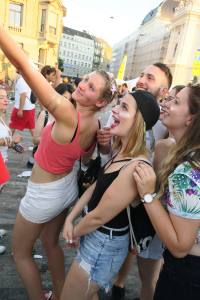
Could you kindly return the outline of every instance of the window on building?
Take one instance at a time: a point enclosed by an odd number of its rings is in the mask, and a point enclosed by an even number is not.
[[[46,25],[46,11],[47,13],[46,9],[42,9],[41,16],[41,17],[40,32],[44,33]]]
[[[178,44],[177,42],[174,48],[173,57],[177,56],[176,55],[177,50],[178,46]]]
[[[48,21],[49,19],[48,23],[49,21],[49,32],[52,34],[56,35],[57,29],[57,22],[58,16],[57,14],[53,12],[49,12],[49,16]]]
[[[11,2],[10,1],[9,8],[9,26],[18,27],[22,27],[23,13],[23,4],[19,4]]]
[[[46,49],[44,49],[40,48],[39,51],[39,55],[38,59],[39,63],[43,64],[44,66],[46,62]]]

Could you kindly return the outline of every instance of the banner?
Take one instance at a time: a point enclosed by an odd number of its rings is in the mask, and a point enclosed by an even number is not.
[[[127,55],[125,54],[123,58],[118,72],[117,79],[119,80],[123,80],[126,66],[127,60]]]
[[[195,76],[200,76],[200,49],[199,49],[197,50],[196,50],[194,54],[194,58],[192,68],[192,75]]]

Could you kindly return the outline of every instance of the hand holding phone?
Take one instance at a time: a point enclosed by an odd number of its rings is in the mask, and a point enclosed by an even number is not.
[[[17,143],[16,142],[13,146],[13,148],[16,152],[21,153],[23,153],[24,152],[24,148],[21,144]]]

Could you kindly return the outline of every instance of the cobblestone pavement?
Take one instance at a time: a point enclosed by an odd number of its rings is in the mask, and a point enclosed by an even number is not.
[[[10,150],[8,167],[11,174],[11,179],[0,196],[0,228],[3,228],[7,230],[7,234],[0,241],[0,245],[5,245],[7,248],[5,253],[0,256],[0,300],[29,300],[20,279],[16,271],[12,256],[11,245],[12,230],[20,200],[25,192],[27,182],[27,178],[20,178],[16,176],[27,169],[26,164],[31,152],[28,148],[31,146],[31,140],[28,132],[24,132],[24,144],[27,149],[23,154],[17,154],[14,150]],[[126,300],[133,300],[133,298],[138,296],[139,284],[137,269],[135,262],[134,261],[131,273],[129,275],[126,286]],[[51,289],[51,284],[47,265],[47,261],[41,247],[40,241],[37,241],[35,248],[35,253],[42,255],[42,259],[36,259],[39,267],[45,289]],[[75,252],[74,250],[65,250],[65,261],[66,271],[68,270],[74,256]],[[108,300],[110,296],[106,296],[102,291],[100,294],[100,300]],[[64,240],[60,239],[62,246]]]

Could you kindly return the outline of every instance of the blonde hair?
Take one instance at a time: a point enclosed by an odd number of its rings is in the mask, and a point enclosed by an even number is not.
[[[138,108],[137,108],[136,112],[134,125],[131,129],[129,133],[129,139],[127,144],[122,154],[125,156],[130,157],[136,157],[140,155],[145,155],[147,154],[146,145],[146,136],[145,123],[143,119],[142,115]],[[122,145],[119,137],[116,137],[114,143],[113,148],[116,149],[120,149]]]
[[[200,170],[200,84],[194,85],[190,84],[185,88],[189,88],[188,100],[189,106],[189,112],[193,115],[193,119],[191,123],[188,127],[185,133],[179,142],[172,147],[162,165],[162,167],[158,175],[158,184],[159,190],[158,197],[160,197],[164,194],[166,189],[168,185],[168,178],[170,174],[174,171],[177,166],[186,161],[190,163],[193,168]]]

